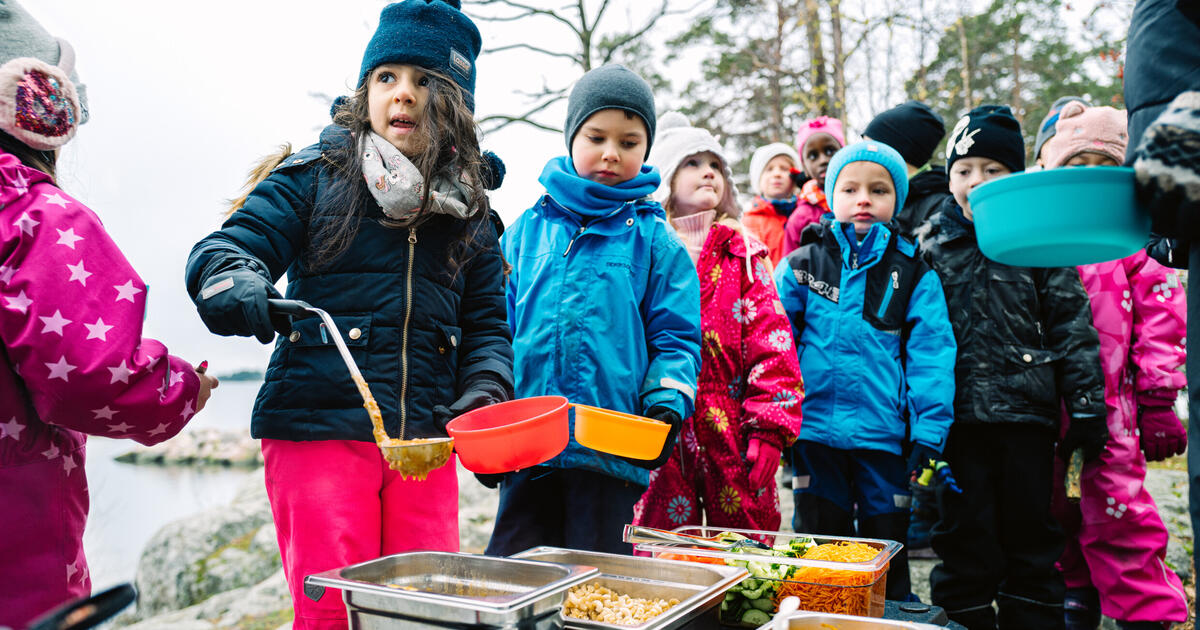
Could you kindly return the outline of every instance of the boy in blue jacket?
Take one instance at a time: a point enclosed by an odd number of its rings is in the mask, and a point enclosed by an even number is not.
[[[913,473],[940,455],[953,417],[955,341],[939,277],[917,257],[914,244],[896,236],[887,225],[907,196],[908,180],[904,159],[890,146],[873,140],[845,146],[830,161],[825,185],[833,215],[806,229],[800,246],[776,269],[775,281],[792,326],[807,390],[804,428],[793,450],[795,506],[794,527],[799,532],[906,541],[910,496],[907,483]],[[891,561],[887,583],[887,599],[906,600],[910,591],[907,557],[904,550]],[[906,437],[912,444],[907,463],[903,455]]]
[[[656,120],[652,89],[639,76],[620,65],[607,65],[586,73],[571,91],[565,131],[569,154],[549,160],[539,179],[547,192],[503,234],[502,251],[513,267],[507,288],[508,316],[514,339],[516,396],[561,395],[574,402],[642,415],[668,423],[672,428],[660,456],[652,461],[627,460],[583,447],[572,438],[564,452],[546,464],[504,476],[500,484],[500,505],[487,554],[509,555],[541,544],[627,554],[631,547],[621,541],[623,526],[633,520],[633,507],[649,484],[649,472],[666,462],[683,419],[692,415],[700,363],[700,302],[698,277],[686,250],[666,220],[663,208],[647,197],[660,186],[659,171],[643,164],[653,141]]]

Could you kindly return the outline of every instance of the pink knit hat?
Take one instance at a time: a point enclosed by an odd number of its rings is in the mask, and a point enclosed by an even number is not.
[[[831,135],[843,147],[846,143],[843,128],[843,123],[838,119],[826,116],[820,116],[803,122],[797,135],[796,144],[797,153],[803,156],[805,143],[815,134],[824,133]]]
[[[1042,146],[1047,168],[1061,167],[1074,156],[1087,152],[1095,153],[1112,158],[1118,165],[1124,161],[1128,139],[1126,113],[1110,107],[1088,107],[1076,100],[1064,106],[1060,112],[1055,135]]]

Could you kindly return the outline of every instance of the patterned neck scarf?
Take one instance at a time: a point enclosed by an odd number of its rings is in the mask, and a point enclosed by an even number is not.
[[[801,192],[800,197],[812,206],[820,208],[826,212],[830,211],[825,193],[816,179],[810,179],[803,186]]]
[[[363,176],[372,195],[386,216],[406,226],[412,224],[419,216],[426,183],[419,170],[393,145],[373,131],[361,136],[358,146],[363,162]],[[468,219],[479,207],[468,207],[467,202],[471,195],[471,189],[463,182],[459,172],[452,178],[435,177],[431,186],[429,210],[434,213],[445,214],[461,219]]]

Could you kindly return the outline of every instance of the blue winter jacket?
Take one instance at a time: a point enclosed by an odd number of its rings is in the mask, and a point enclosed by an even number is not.
[[[433,407],[451,405],[476,379],[488,379],[510,388],[512,351],[505,313],[502,262],[494,221],[484,220],[456,274],[448,263],[448,249],[467,229],[464,221],[438,214],[411,230],[384,226],[382,211],[375,205],[361,218],[353,241],[345,253],[319,269],[307,264],[314,212],[331,194],[332,167],[322,153],[350,140],[346,129],[330,125],[321,135],[321,141],[287,158],[253,190],[242,208],[194,247],[187,266],[187,289],[194,299],[208,271],[232,264],[248,264],[273,282],[287,272],[286,297],[305,301],[329,312],[380,407],[385,427],[392,437],[398,437],[404,421],[406,438],[445,436],[444,427],[434,418]],[[291,336],[279,336],[252,413],[252,437],[292,440],[351,440],[373,442],[372,426],[361,399],[336,348],[316,318],[295,321]]]
[[[875,449],[900,454],[905,437],[941,452],[953,418],[955,341],[939,277],[917,257],[913,243],[895,237],[885,224],[875,224],[860,243],[855,238],[853,225],[829,221],[829,214],[820,224],[807,227],[800,246],[776,268],[775,279],[781,300],[792,324],[801,370],[805,381],[804,424],[800,437],[840,449]]]
[[[590,218],[569,210],[547,193],[504,232],[501,242],[505,257],[513,266],[507,289],[508,320],[512,329],[515,356],[514,369],[517,396],[560,395],[571,401],[642,415],[653,406],[667,406],[686,419],[693,413],[695,389],[700,367],[700,307],[699,284],[694,265],[669,224],[660,205],[645,198],[625,203],[605,216]],[[642,485],[648,484],[648,472],[616,457],[583,447],[572,438],[566,450],[546,465],[555,467],[588,469]]]

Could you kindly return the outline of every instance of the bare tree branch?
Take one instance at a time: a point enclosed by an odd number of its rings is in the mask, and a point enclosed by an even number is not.
[[[543,9],[512,0],[480,0],[476,5],[487,6],[497,5],[516,9],[525,12],[514,17],[507,16],[496,19],[486,16],[479,16],[479,19],[486,21],[511,21],[516,18],[540,15],[549,17],[565,25],[578,35],[582,34],[574,23],[555,12],[550,10]]]
[[[480,127],[487,133],[494,132],[504,128],[511,124],[522,123],[544,130],[561,132],[562,128],[557,128],[535,121],[531,117],[566,97],[565,88],[524,113],[519,115],[511,115],[503,114],[491,115],[477,121]]]
[[[553,57],[564,58],[577,63],[581,61],[578,55],[554,51],[524,43],[516,43],[502,46],[490,49],[488,52],[495,53],[516,49],[523,49],[528,50]]]

